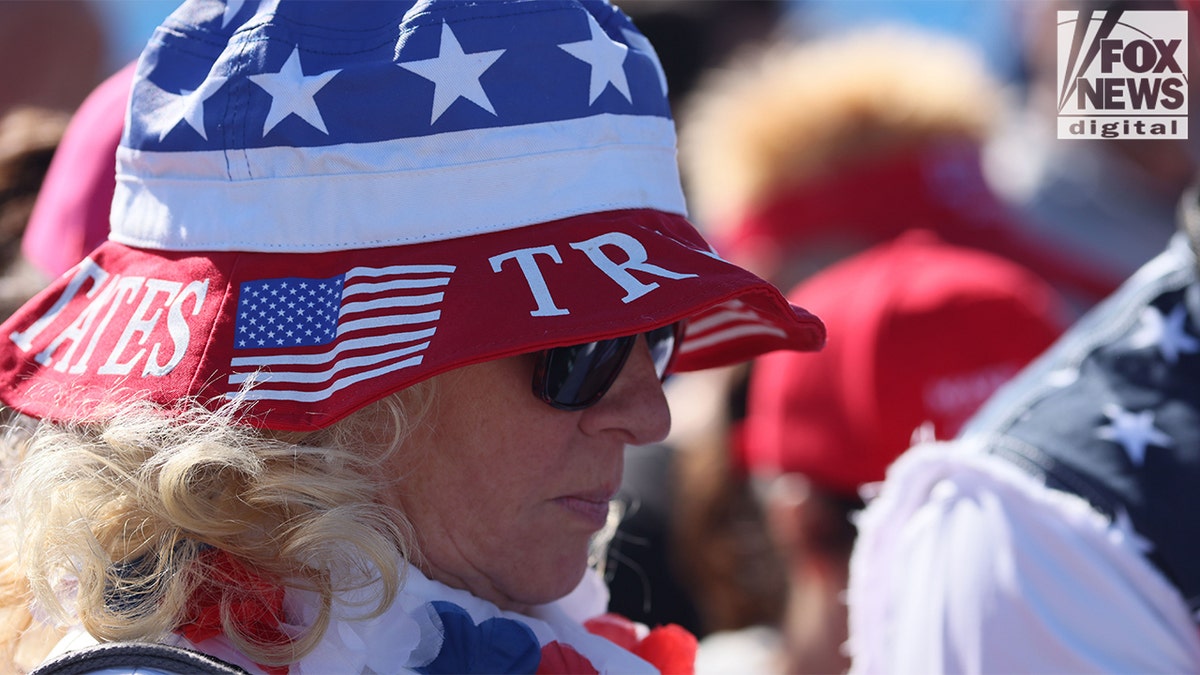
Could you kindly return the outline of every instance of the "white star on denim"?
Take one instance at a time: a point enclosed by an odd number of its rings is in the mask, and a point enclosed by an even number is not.
[[[337,69],[311,76],[304,76],[301,66],[298,48],[294,49],[279,71],[275,73],[265,73],[248,76],[250,80],[263,89],[273,98],[264,125],[262,134],[264,138],[270,130],[290,114],[295,114],[309,124],[323,133],[329,134],[314,98],[316,94],[335,76],[341,71]]]
[[[628,53],[628,46],[614,41],[607,36],[593,16],[588,16],[591,36],[590,40],[557,45],[563,50],[590,65],[590,82],[589,105],[595,101],[610,83],[631,103],[632,99],[623,65]]]
[[[662,93],[665,97],[668,92],[668,84],[665,71],[649,39],[642,34],[636,31],[628,29],[622,29],[622,32],[630,46],[636,51],[644,54],[651,59],[656,71]]]
[[[459,98],[465,98],[496,116],[495,110],[480,82],[481,75],[495,63],[506,50],[498,50],[466,54],[448,24],[443,21],[438,57],[396,64],[432,82],[435,86],[431,119],[431,125]]]
[[[1100,427],[1097,432],[1098,437],[1121,445],[1133,464],[1140,467],[1144,462],[1147,446],[1152,445],[1165,448],[1173,446],[1172,438],[1154,426],[1154,413],[1150,410],[1134,413],[1116,405],[1111,404],[1105,407],[1104,414],[1111,420],[1111,424]]]
[[[184,90],[177,94],[165,91],[148,80],[148,84],[158,90],[162,96],[167,97],[167,103],[157,107],[147,121],[148,128],[158,129],[160,141],[183,120],[203,138],[207,140],[205,128],[203,103],[217,92],[228,78],[221,76],[216,76],[210,73],[196,90]]]
[[[1155,548],[1152,543],[1136,531],[1127,511],[1122,508],[1117,513],[1111,524],[1108,537],[1115,543],[1127,542],[1134,550],[1141,554],[1147,554]]]
[[[1156,307],[1150,306],[1145,308],[1140,318],[1141,324],[1139,330],[1130,338],[1133,349],[1139,349],[1153,345],[1157,346],[1164,359],[1171,364],[1177,363],[1181,354],[1192,354],[1200,352],[1200,341],[1188,334],[1186,328],[1189,316],[1185,305],[1180,301],[1165,319]]]

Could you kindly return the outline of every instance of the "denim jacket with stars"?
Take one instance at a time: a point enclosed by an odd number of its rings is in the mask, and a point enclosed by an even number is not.
[[[1080,496],[1115,523],[1134,531],[1139,551],[1178,589],[1195,616],[1200,607],[1200,284],[1197,280],[1197,255],[1181,232],[1163,253],[1137,272],[1114,294],[1078,322],[1056,345],[992,399],[959,436],[984,435],[984,442],[970,445],[1012,462],[1050,487]]]

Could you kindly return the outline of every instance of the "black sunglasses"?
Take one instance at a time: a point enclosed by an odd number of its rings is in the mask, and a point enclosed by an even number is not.
[[[532,384],[534,394],[549,405],[558,409],[571,411],[584,409],[598,402],[616,380],[640,335],[637,334],[576,345],[552,348],[539,353]],[[684,321],[645,332],[656,372],[660,380],[664,378],[673,361],[684,332]]]

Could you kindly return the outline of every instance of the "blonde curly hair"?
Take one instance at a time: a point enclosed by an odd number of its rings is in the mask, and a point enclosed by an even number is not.
[[[238,589],[222,588],[221,615],[224,634],[258,664],[292,663],[315,647],[329,624],[333,595],[343,590],[379,583],[378,605],[363,610],[367,617],[387,609],[403,584],[404,562],[416,554],[413,532],[402,514],[380,502],[380,492],[389,487],[383,465],[406,459],[400,448],[433,403],[434,384],[427,381],[373,404],[325,430],[307,435],[261,432],[239,422],[240,400],[213,411],[196,404],[176,416],[142,403],[126,406],[99,424],[17,424],[7,436],[6,462],[12,470],[0,531],[0,664],[21,660],[22,640],[53,621],[82,627],[100,640],[156,639],[177,629],[187,618],[189,595],[208,574],[201,552],[211,547],[226,553],[264,579],[280,585],[314,591],[322,598],[319,616],[300,636],[285,644],[259,642],[234,621],[228,608]]]

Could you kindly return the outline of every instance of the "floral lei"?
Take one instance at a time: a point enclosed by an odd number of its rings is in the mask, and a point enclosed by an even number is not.
[[[423,648],[417,648],[416,637],[391,655],[403,658],[403,648],[409,648],[407,663],[366,663],[378,673],[406,670],[425,674],[460,673],[600,674],[601,670],[575,647],[558,639],[543,641],[526,622],[507,616],[494,616],[477,622],[465,608],[453,601],[436,599],[418,604],[408,615],[413,618],[408,633],[422,636]],[[263,644],[283,644],[291,639],[283,623],[285,589],[265,581],[237,559],[222,551],[213,548],[204,552],[204,563],[213,572],[193,593],[188,620],[177,631],[194,645],[223,636],[220,607],[224,596],[232,621],[244,634]],[[603,614],[582,623],[588,634],[602,637],[653,666],[660,673],[692,674],[697,646],[696,638],[676,624],[648,629],[615,614]],[[257,665],[270,675],[289,675],[289,666]],[[379,638],[404,643],[404,639],[388,635]],[[419,663],[413,664],[410,657],[419,653]]]

